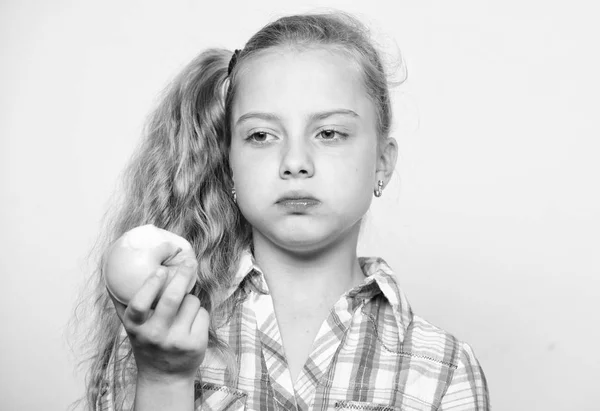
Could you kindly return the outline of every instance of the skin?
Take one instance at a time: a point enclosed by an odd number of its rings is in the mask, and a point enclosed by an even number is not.
[[[361,76],[349,58],[336,52],[320,49],[303,51],[277,50],[265,52],[245,64],[240,74],[236,99],[233,104],[232,138],[230,160],[240,210],[253,227],[255,246],[275,248],[298,259],[308,261],[358,231],[360,222],[370,205],[378,179],[387,184],[396,161],[397,145],[390,137],[380,146],[376,132],[376,116],[375,109],[364,88]],[[276,204],[277,199],[294,190],[301,190],[317,198],[321,204],[303,213],[293,213]],[[326,118],[313,119],[316,114]],[[328,115],[337,111],[344,112]]]
[[[313,339],[331,307],[344,291],[365,281],[357,261],[356,250],[361,221],[370,206],[378,180],[389,181],[397,159],[397,145],[393,138],[378,139],[375,108],[364,87],[362,76],[351,58],[332,50],[316,48],[307,50],[287,49],[268,50],[245,62],[238,75],[237,93],[232,108],[232,139],[230,153],[230,163],[240,210],[253,227],[254,255],[264,273],[274,301],[274,306],[293,379],[310,352]],[[299,212],[283,207],[277,200],[295,190],[300,190],[319,200],[317,206]]]

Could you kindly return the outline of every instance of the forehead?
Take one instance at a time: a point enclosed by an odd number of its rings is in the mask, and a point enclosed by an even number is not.
[[[310,49],[302,50],[277,48],[265,51],[245,61],[237,75],[236,94],[232,109],[233,119],[249,111],[265,111],[278,113],[289,116],[307,114],[334,109],[347,109],[355,111],[363,118],[372,117],[374,108],[366,92],[363,79],[357,64],[353,59],[337,51],[329,49]]]

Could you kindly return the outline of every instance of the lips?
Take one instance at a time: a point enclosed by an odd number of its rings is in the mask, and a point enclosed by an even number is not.
[[[296,192],[289,192],[280,197],[275,203],[309,203],[314,204],[319,203],[318,199],[306,192],[294,191]]]
[[[288,210],[297,213],[302,213],[306,212],[313,207],[320,205],[320,201],[308,193],[304,192],[288,192],[281,197],[277,200],[276,204],[283,207]]]
[[[319,203],[319,201],[315,199],[297,198],[299,199],[286,199],[279,201],[278,200],[278,204],[294,206],[306,206],[315,205]]]

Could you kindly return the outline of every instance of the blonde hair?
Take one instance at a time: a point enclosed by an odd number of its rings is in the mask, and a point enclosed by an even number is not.
[[[378,133],[381,138],[389,136],[392,114],[387,77],[379,54],[370,40],[366,28],[354,18],[343,13],[329,13],[290,16],[281,18],[265,26],[251,38],[240,53],[230,75],[227,71],[232,52],[210,48],[191,61],[167,88],[160,104],[150,117],[140,146],[124,173],[122,198],[105,217],[104,228],[96,247],[98,252],[96,266],[89,284],[91,290],[82,296],[74,318],[75,323],[79,323],[78,312],[90,307],[94,315],[87,318],[93,328],[83,343],[89,347],[86,360],[90,365],[86,381],[86,401],[89,409],[93,409],[98,398],[103,374],[118,338],[121,325],[105,287],[101,271],[101,256],[107,246],[127,231],[137,226],[150,223],[183,236],[193,245],[198,259],[199,286],[194,291],[208,311],[214,313],[214,307],[219,290],[227,287],[236,270],[241,251],[252,246],[251,228],[231,198],[232,182],[228,159],[230,143],[230,108],[236,92],[237,74],[245,62],[264,50],[276,47],[329,47],[349,55],[361,70],[366,90],[378,113]],[[214,323],[210,329],[209,346],[226,349],[216,336]],[[231,310],[233,306],[222,306],[221,310]]]

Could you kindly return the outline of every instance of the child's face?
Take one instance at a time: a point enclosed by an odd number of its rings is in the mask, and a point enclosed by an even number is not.
[[[358,232],[361,219],[369,208],[377,182],[377,144],[375,107],[366,93],[361,76],[350,59],[339,53],[326,50],[311,50],[299,51],[276,49],[262,54],[246,62],[240,69],[235,100],[232,107],[232,137],[230,158],[239,209],[253,227],[255,242],[259,237],[289,251],[302,252],[314,252]],[[292,197],[309,197],[314,200],[280,201]]]

